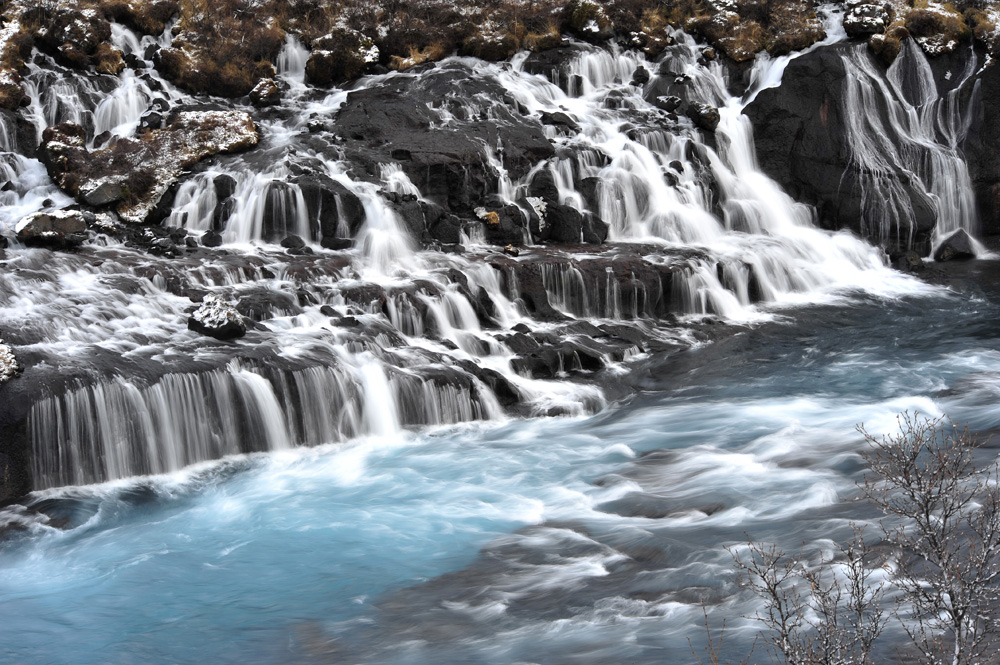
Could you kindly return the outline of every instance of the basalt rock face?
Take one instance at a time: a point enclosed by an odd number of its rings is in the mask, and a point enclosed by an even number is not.
[[[1000,66],[995,62],[982,71],[979,87],[970,86],[964,91],[972,103],[972,122],[968,136],[963,146],[970,172],[983,234],[1000,235],[1000,114],[996,113],[1000,106]]]
[[[930,251],[930,237],[947,203],[938,203],[939,188],[947,189],[945,179],[953,176],[891,163],[880,163],[876,173],[857,151],[885,152],[879,141],[893,150],[906,151],[895,128],[900,113],[923,113],[937,103],[955,138],[931,137],[941,145],[933,156],[944,155],[959,173],[966,167],[976,194],[978,214],[988,234],[1000,231],[998,227],[1000,123],[989,110],[999,101],[998,68],[992,65],[969,77],[968,70],[983,60],[970,49],[918,62],[916,51],[909,53],[910,63],[897,63],[891,71],[855,43],[817,49],[790,62],[778,87],[763,90],[744,111],[753,123],[757,156],[762,169],[784,187],[795,199],[815,206],[820,224],[827,229],[849,229],[898,254],[912,248],[926,256]],[[850,60],[866,59],[868,69],[879,72],[888,95],[857,93],[852,101],[847,83],[858,74]],[[892,191],[891,205],[908,209],[908,220],[881,230],[867,221],[874,206],[884,208],[889,197],[878,198],[886,191]],[[859,125],[875,128],[859,148],[856,136]]]
[[[54,181],[85,204],[98,207],[116,204],[118,213],[128,221],[143,222],[167,190],[180,176],[183,169],[210,155],[243,150],[256,145],[259,139],[255,123],[248,114],[238,111],[192,111],[177,113],[165,129],[151,131],[140,138],[116,139],[109,147],[90,151],[85,145],[86,133],[83,127],[69,123],[47,128],[44,133],[40,156]]]
[[[347,157],[365,168],[371,177],[379,177],[379,165],[396,162],[425,197],[454,212],[469,213],[484,197],[497,191],[497,172],[485,161],[483,146],[503,146],[497,157],[512,178],[520,178],[536,163],[553,155],[554,151],[537,120],[522,115],[513,99],[493,80],[479,78],[469,66],[457,63],[427,71],[418,76],[402,76],[388,80],[381,85],[351,93],[336,118],[335,130],[344,140]],[[461,103],[470,99],[482,99],[482,109],[471,112]]]

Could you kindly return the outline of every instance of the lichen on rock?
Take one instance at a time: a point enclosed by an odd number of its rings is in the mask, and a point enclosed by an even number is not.
[[[0,386],[15,377],[23,371],[23,367],[14,354],[11,346],[5,343],[3,339],[0,339]]]
[[[188,320],[188,328],[196,332],[222,340],[231,340],[244,336],[246,332],[246,326],[241,315],[234,304],[229,302],[214,294],[208,294],[204,298],[200,307],[192,313]]]
[[[63,124],[48,128],[44,131],[41,155],[55,183],[84,203],[95,206],[117,204],[117,211],[123,220],[138,223],[143,222],[162,196],[187,167],[208,156],[244,150],[257,144],[259,140],[256,124],[245,111],[183,111],[175,115],[165,129],[148,131],[136,138],[120,138],[100,150],[89,151],[84,144],[84,130],[77,125]]]

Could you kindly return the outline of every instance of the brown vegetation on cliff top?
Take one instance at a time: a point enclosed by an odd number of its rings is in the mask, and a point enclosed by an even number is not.
[[[322,85],[337,83],[383,67],[401,70],[457,52],[492,60],[505,59],[520,49],[541,50],[560,45],[563,32],[595,42],[615,37],[656,57],[669,43],[667,26],[682,28],[711,44],[718,52],[740,63],[765,50],[775,56],[807,47],[825,36],[815,12],[816,0],[562,0],[230,0],[5,0],[0,5],[8,35],[0,38],[0,106],[15,108],[20,101],[18,73],[32,45],[45,48],[68,65],[114,74],[122,69],[121,56],[107,42],[108,20],[119,21],[144,34],[160,34],[173,19],[173,44],[156,55],[157,66],[165,76],[190,91],[234,97],[247,94],[260,80],[274,75],[273,64],[289,32],[309,46],[318,45],[328,52],[325,61],[314,63],[315,82]],[[973,37],[995,52],[998,46],[996,16],[983,0],[958,0],[954,5],[918,0],[892,0],[872,5],[871,11],[886,13],[865,36],[872,35],[872,46],[888,61],[895,57],[901,40],[911,34],[930,53],[944,52]],[[82,34],[60,42],[76,24],[65,17],[83,15],[90,28]],[[358,35],[356,40],[335,40],[337,33]],[[355,61],[357,66],[338,68],[333,64]],[[337,48],[323,48],[324,41],[341,43]],[[849,5],[867,5],[866,0],[850,0]]]

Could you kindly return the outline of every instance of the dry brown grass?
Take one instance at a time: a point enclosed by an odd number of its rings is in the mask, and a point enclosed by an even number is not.
[[[125,64],[121,52],[117,49],[106,43],[101,43],[97,48],[93,57],[96,70],[100,73],[112,75],[116,75],[125,69]]]
[[[177,27],[174,48],[161,50],[157,58],[158,69],[175,83],[192,92],[201,92],[230,97],[247,95],[260,79],[275,76],[275,71],[272,64],[284,44],[285,34],[277,19],[266,11],[258,11],[246,0],[181,0],[178,9],[180,17]]]
[[[428,62],[434,62],[442,59],[450,54],[450,53],[442,43],[437,43],[425,47],[419,50],[414,47],[410,48],[409,55],[405,58],[395,55],[390,58],[389,68],[398,71],[404,71],[412,67]]]
[[[157,35],[163,32],[168,21],[178,12],[179,6],[177,0],[155,0],[151,2],[144,0],[104,0],[102,7],[107,17],[126,25],[140,33]]]
[[[964,13],[964,18],[966,23],[970,28],[975,39],[985,45],[990,53],[996,54],[1000,52],[1000,31],[997,26],[984,11],[977,8],[967,8]]]
[[[967,40],[972,34],[963,17],[955,11],[953,6],[948,14],[925,7],[915,7],[905,17],[904,24],[908,32],[915,38],[925,37],[927,38],[939,36],[946,42],[950,41],[961,42]],[[949,6],[942,7],[947,11]]]
[[[562,35],[558,25],[554,20],[550,19],[543,31],[530,31],[525,34],[521,42],[522,48],[533,51],[540,51],[558,47],[562,41]]]

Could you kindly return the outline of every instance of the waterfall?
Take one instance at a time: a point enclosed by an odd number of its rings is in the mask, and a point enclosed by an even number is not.
[[[121,74],[121,84],[100,102],[94,113],[94,136],[107,132],[123,137],[132,135],[138,127],[141,117],[147,110],[153,94],[149,87],[132,72],[127,70]]]
[[[751,129],[719,63],[698,63],[700,51],[692,39],[677,31],[674,44],[657,63],[638,54],[583,46],[553,80],[525,72],[526,53],[507,66],[456,58],[440,65],[468,67],[471,75],[497,84],[524,115],[564,114],[566,126],[542,125],[555,155],[516,173],[501,141],[482,141],[480,166],[493,175],[490,205],[517,205],[526,214],[546,214],[529,193],[537,177],[550,179],[559,205],[608,223],[609,245],[560,249],[529,246],[515,259],[488,245],[486,224],[463,210],[455,232],[466,236],[462,255],[425,250],[408,229],[411,213],[433,207],[413,170],[387,158],[355,165],[335,141],[314,136],[348,96],[342,89],[320,94],[300,83],[306,51],[290,37],[278,59],[279,74],[292,86],[276,116],[261,112],[262,143],[254,152],[218,157],[179,183],[163,226],[194,233],[220,232],[224,247],[216,254],[195,253],[162,260],[113,245],[47,261],[40,251],[23,250],[0,279],[0,314],[21,326],[20,342],[67,366],[68,387],[38,399],[27,418],[38,487],[167,472],[220,456],[340,442],[359,436],[396,436],[402,428],[501,418],[513,408],[522,415],[591,414],[609,402],[601,387],[566,379],[574,373],[621,372],[642,345],[615,336],[621,321],[658,339],[687,339],[667,327],[711,316],[735,323],[764,322],[781,305],[823,300],[849,289],[894,294],[912,287],[887,269],[878,250],[849,235],[817,230],[812,209],[790,199],[756,167]],[[145,76],[74,78],[51,63],[31,66],[27,115],[39,130],[55,122],[78,120],[94,133],[130,134],[154,97]],[[10,227],[27,212],[71,203],[53,188],[39,162],[18,157],[0,164],[17,184],[0,219]],[[240,342],[214,343],[184,328],[189,309],[208,292],[238,303],[253,324]],[[719,108],[720,124],[711,140],[687,118],[668,119],[646,96],[680,78],[689,99]],[[429,110],[443,128],[463,118],[506,118],[483,99],[472,95]],[[155,40],[115,27],[116,45],[133,56]],[[277,244],[291,234],[303,237],[311,254],[287,254]],[[195,101],[164,82],[162,96],[171,106]],[[353,248],[331,253],[319,243],[327,237],[353,241]],[[356,87],[380,86],[408,73],[362,78]],[[640,65],[655,73],[645,87],[627,83]],[[119,372],[106,354],[118,354],[136,373]],[[170,29],[156,43],[169,43]]]
[[[277,59],[277,73],[291,84],[300,87],[305,85],[305,66],[309,56],[309,50],[292,35],[288,34],[286,38],[286,42]]]
[[[964,229],[973,235],[977,232],[978,222],[969,172],[960,150],[972,121],[972,104],[964,112],[958,100],[962,88],[976,71],[977,57],[971,51],[965,68],[945,94],[940,94],[926,56],[913,40],[906,39],[899,55],[884,75],[864,45],[853,47],[845,59],[844,114],[847,125],[846,137],[852,158],[852,171],[857,177],[862,194],[862,223],[872,236],[884,241],[894,234],[910,245],[917,223],[915,205],[931,206],[936,218],[934,237],[936,243],[957,229]]]

